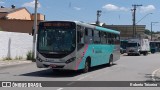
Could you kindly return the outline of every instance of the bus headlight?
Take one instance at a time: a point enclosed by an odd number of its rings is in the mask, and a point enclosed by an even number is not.
[[[37,58],[36,59],[41,62],[42,62],[42,58],[41,60],[37,55]]]
[[[77,57],[74,57],[70,59],[65,62],[67,64],[74,61],[76,58]]]

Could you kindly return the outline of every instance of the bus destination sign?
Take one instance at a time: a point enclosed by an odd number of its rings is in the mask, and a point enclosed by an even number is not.
[[[71,23],[59,22],[54,23],[56,22],[46,22],[48,23],[44,23],[43,26],[46,27],[71,27]]]

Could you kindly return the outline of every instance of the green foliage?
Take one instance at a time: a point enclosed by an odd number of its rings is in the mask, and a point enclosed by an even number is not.
[[[27,55],[25,56],[27,56],[27,60],[30,60],[35,61],[32,51],[28,51]]]
[[[150,30],[146,29],[145,32],[145,34],[150,35],[151,35],[151,34]]]
[[[12,60],[12,58],[10,57],[7,57],[3,58],[3,60]]]
[[[145,29],[145,34],[150,35],[151,35],[151,31],[147,29]],[[152,34],[160,34],[160,31],[155,32],[153,31],[152,30]]]
[[[15,60],[22,60],[24,58],[21,56],[17,56],[16,55]]]

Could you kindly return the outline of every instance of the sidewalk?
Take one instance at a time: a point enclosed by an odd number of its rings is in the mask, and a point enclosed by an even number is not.
[[[0,69],[4,68],[11,67],[19,65],[28,64],[33,62],[29,60],[0,60]]]

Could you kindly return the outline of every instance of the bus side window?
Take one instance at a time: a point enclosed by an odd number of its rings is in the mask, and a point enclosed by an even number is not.
[[[77,26],[77,43],[85,44],[84,43],[84,31],[82,27],[81,26]]]
[[[101,42],[102,44],[106,44],[107,43],[106,40],[106,32],[101,32]]]
[[[85,31],[85,43],[88,44],[92,44],[93,42],[93,30],[86,28]],[[87,33],[87,34],[86,35],[86,33]]]
[[[84,45],[84,27],[78,26],[77,27],[77,49],[80,50]]]
[[[86,27],[85,32],[85,36],[88,36],[88,31]]]
[[[99,35],[100,31],[96,31],[95,29],[94,34],[94,43],[96,44],[100,44],[100,39]]]
[[[119,35],[115,35],[115,44],[119,45],[120,43],[120,36]]]
[[[108,38],[107,36],[108,42],[108,44],[112,44],[111,38],[112,39],[111,37],[111,33],[108,33]]]
[[[108,37],[108,33],[106,31],[105,34],[106,44],[110,43],[107,41],[109,41]]]

